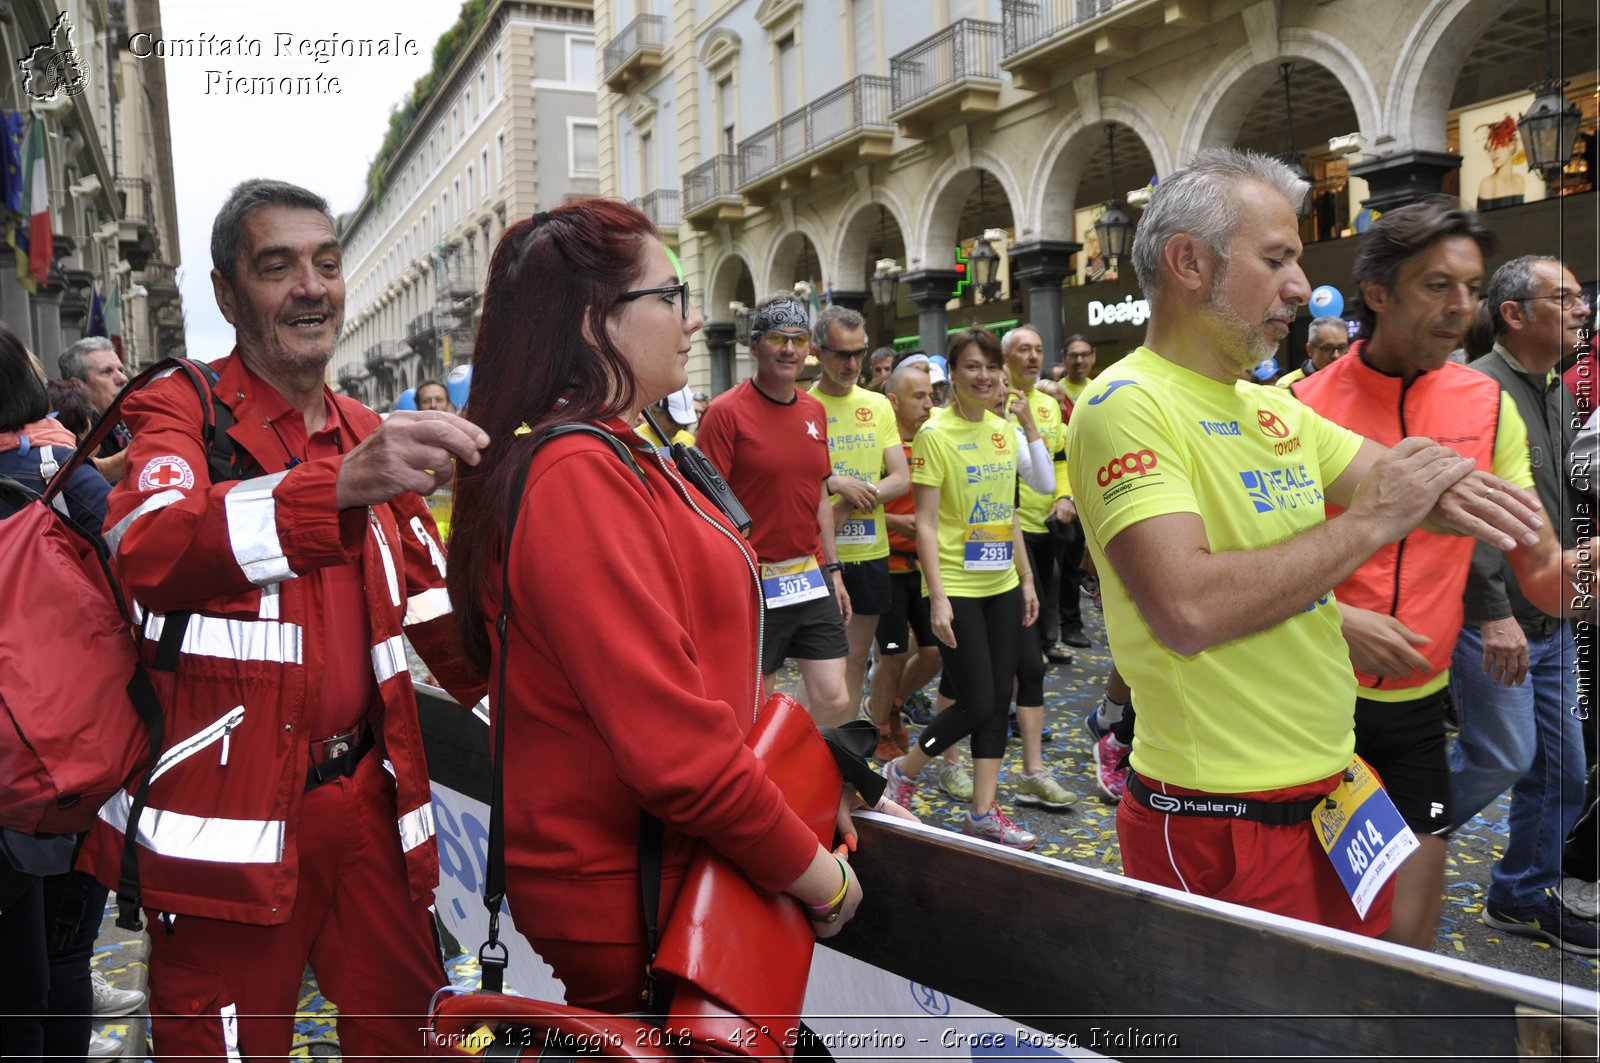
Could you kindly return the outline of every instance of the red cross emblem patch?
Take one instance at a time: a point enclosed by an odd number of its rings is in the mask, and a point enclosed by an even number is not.
[[[175,455],[165,455],[153,459],[144,465],[138,480],[138,491],[158,491],[172,489],[186,490],[193,487],[195,481],[191,466],[182,458]]]

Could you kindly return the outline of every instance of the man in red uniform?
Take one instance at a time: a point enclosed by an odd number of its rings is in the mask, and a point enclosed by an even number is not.
[[[237,331],[234,353],[216,362],[212,401],[232,414],[230,474],[214,475],[200,402],[187,380],[171,375],[129,400],[123,414],[134,434],[125,477],[109,502],[106,537],[142,622],[141,651],[165,706],[166,744],[136,833],[143,898],[151,922],[150,998],[158,1058],[265,1058],[288,1054],[303,968],[311,964],[323,993],[340,1007],[339,1034],[345,1056],[399,1057],[417,1050],[416,1022],[444,977],[429,910],[438,873],[430,792],[402,631],[464,705],[483,694],[448,652],[451,622],[443,552],[420,493],[450,483],[453,459],[475,463],[488,438],[468,422],[442,412],[399,413],[385,423],[358,402],[333,395],[323,381],[344,317],[341,248],[324,199],[291,184],[252,179],[233,190],[214,223],[212,281],[220,309]],[[107,802],[86,846],[86,863],[104,882],[115,883],[131,802],[125,792]]]
[[[805,689],[804,703],[821,726],[834,726],[855,717],[858,707],[849,704],[845,667],[848,649],[845,627],[852,615],[835,546],[830,484],[843,487],[848,478],[833,476],[829,454],[827,416],[821,402],[794,386],[813,339],[807,309],[793,297],[781,296],[758,305],[752,324],[750,349],[757,365],[754,376],[715,398],[704,416],[696,443],[720,471],[753,520],[750,542],[759,559],[766,607],[762,669],[767,686],[786,658],[796,657]]]

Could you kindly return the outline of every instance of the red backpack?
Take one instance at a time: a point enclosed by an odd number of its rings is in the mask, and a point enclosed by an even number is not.
[[[15,512],[0,521],[0,827],[32,835],[60,835],[88,831],[103,803],[134,779],[141,779],[130,811],[118,898],[137,902],[137,823],[163,741],[163,714],[156,692],[137,654],[133,619],[98,528],[84,527],[68,515],[61,492],[116,424],[122,400],[160,374],[180,370],[192,380],[206,412],[207,444],[216,425],[206,366],[169,358],[131,380],[72,459],[55,474],[41,496],[0,476],[0,502]]]

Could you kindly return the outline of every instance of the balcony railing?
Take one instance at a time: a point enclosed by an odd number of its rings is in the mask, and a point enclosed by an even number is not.
[[[963,19],[891,58],[892,109],[897,112],[915,105],[962,81],[981,79],[998,82],[1001,76],[1001,24],[971,19]]]
[[[176,299],[179,293],[174,264],[152,259],[147,261],[141,273],[142,281],[148,292],[152,303],[163,305]]]
[[[674,229],[680,224],[679,193],[675,190],[656,190],[632,201],[632,205],[639,209],[660,229]]]
[[[383,340],[374,343],[367,348],[364,354],[364,362],[366,367],[370,372],[377,373],[385,369],[386,365],[395,360],[395,356],[398,346],[398,342],[393,340]]]
[[[863,75],[820,97],[807,108],[810,118],[810,149],[815,150],[860,130],[874,127],[892,135],[893,125],[887,116],[892,108],[889,78]]]
[[[718,155],[695,167],[685,175],[683,182],[682,206],[684,214],[690,214],[717,199],[736,195],[738,158],[734,155]]]
[[[890,99],[890,79],[862,74],[740,143],[738,174],[740,188],[752,185],[796,162],[854,134],[871,131],[890,138],[895,130],[888,118]]]
[[[464,254],[457,253],[448,255],[436,261],[434,268],[436,272],[437,290],[440,298],[450,300],[470,298],[477,294],[477,288],[472,269]]]
[[[430,310],[422,313],[413,318],[407,325],[407,339],[413,341],[413,347],[418,337],[432,337],[437,329],[434,312]]]
[[[654,62],[647,64],[652,67],[659,64],[660,56],[665,47],[667,28],[665,17],[656,15],[641,15],[627,24],[605,48],[603,54],[604,79],[612,89],[621,89],[634,76],[634,67],[644,65],[635,61],[653,58]]]
[[[152,222],[154,214],[150,182],[146,179],[118,177],[115,181],[118,198],[122,205],[124,218],[137,221]]]
[[[1103,15],[1122,0],[1002,0],[1002,19],[1005,56],[1012,56],[1058,33]]]

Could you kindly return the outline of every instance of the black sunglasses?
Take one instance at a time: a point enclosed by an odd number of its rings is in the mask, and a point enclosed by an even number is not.
[[[618,302],[629,302],[645,296],[677,293],[679,297],[681,313],[683,320],[687,320],[689,309],[689,286],[687,281],[672,285],[624,292],[617,297]]]
[[[833,347],[826,345],[819,345],[821,349],[846,358],[860,358],[864,356],[868,349],[867,347],[862,347],[850,349],[842,349]]]

